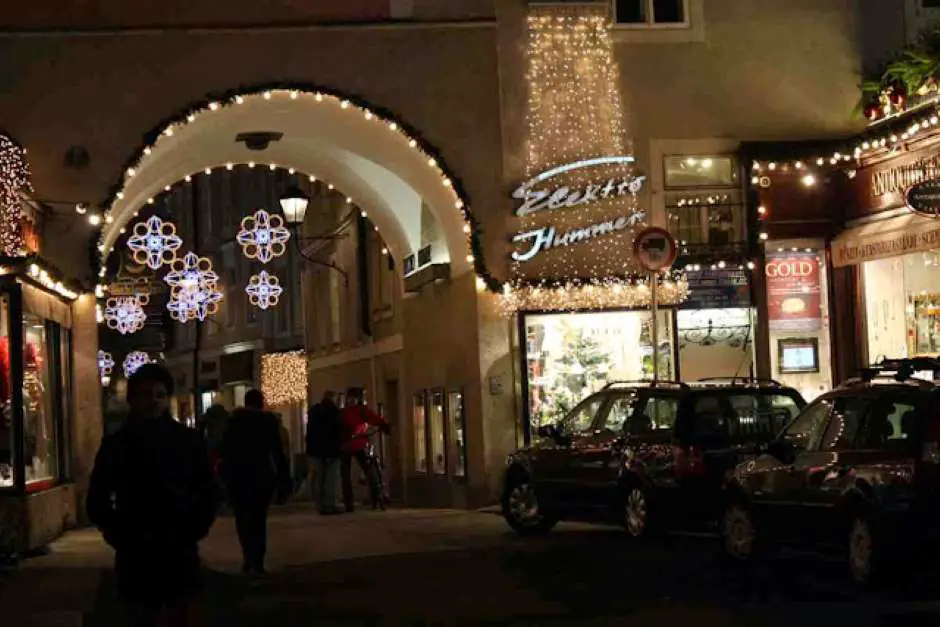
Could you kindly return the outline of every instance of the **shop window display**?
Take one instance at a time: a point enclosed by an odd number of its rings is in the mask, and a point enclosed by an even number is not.
[[[863,263],[863,274],[869,361],[873,363],[883,358],[895,358],[919,356],[940,356],[940,255],[940,251],[931,251]]]
[[[428,472],[427,457],[426,419],[425,394],[421,391],[413,396],[412,414],[414,442],[414,470],[419,473],[424,473]]]
[[[443,393],[435,390],[431,395],[429,413],[429,423],[430,449],[433,474],[438,475],[444,475],[447,471],[447,462],[445,448]]]
[[[26,312],[23,319],[23,400],[26,484],[54,481],[58,475],[58,437],[54,407],[54,397],[48,360],[49,350],[49,331],[44,320]]]
[[[555,424],[584,398],[613,380],[651,380],[653,373],[653,349],[650,312],[646,311],[622,311],[616,312],[526,315],[524,319],[530,428],[546,424]],[[674,379],[674,365],[672,311],[659,311],[659,378]]]
[[[0,488],[14,486],[14,438],[10,370],[10,361],[8,327],[9,308],[8,299],[4,296],[0,302]]]
[[[448,392],[448,404],[447,409],[449,433],[455,455],[454,466],[454,475],[458,477],[466,477],[467,461],[466,457],[467,451],[463,392],[456,390]]]

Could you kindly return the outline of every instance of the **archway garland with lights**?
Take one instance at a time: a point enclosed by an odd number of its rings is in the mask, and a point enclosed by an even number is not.
[[[408,141],[408,145],[427,157],[428,167],[435,169],[444,184],[454,194],[454,208],[461,213],[469,252],[468,258],[477,274],[489,290],[499,292],[503,283],[489,273],[486,266],[481,241],[482,229],[469,207],[468,197],[459,180],[446,166],[439,152],[415,129],[387,110],[373,106],[360,98],[308,83],[282,82],[231,90],[222,94],[212,95],[163,120],[144,136],[143,143],[123,166],[121,178],[109,189],[107,197],[101,205],[104,210],[104,217],[99,228],[97,242],[92,243],[92,264],[100,276],[100,271],[110,251],[100,250],[106,230],[113,220],[110,212],[114,204],[122,198],[127,182],[144,163],[158,143],[173,135],[178,128],[198,121],[200,117],[211,114],[223,107],[237,106],[249,98],[311,98],[319,103],[328,99],[338,103],[343,108],[353,107],[362,113],[367,120],[374,120],[390,131],[399,133]]]

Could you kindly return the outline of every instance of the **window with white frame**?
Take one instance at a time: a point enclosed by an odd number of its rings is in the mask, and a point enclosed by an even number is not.
[[[684,253],[696,253],[695,247],[719,248],[736,246],[746,242],[746,217],[739,177],[737,160],[731,155],[666,155],[663,160],[663,176],[667,219],[670,231],[680,243]]]
[[[617,26],[648,28],[681,28],[689,26],[689,0],[613,0],[613,10],[614,22]]]

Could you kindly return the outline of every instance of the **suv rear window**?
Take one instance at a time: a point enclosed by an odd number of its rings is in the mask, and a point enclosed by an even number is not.
[[[794,399],[782,394],[730,394],[728,399],[732,412],[731,418],[728,423],[730,435],[735,436],[746,436],[757,435],[773,437],[783,429],[799,412],[799,407]]]

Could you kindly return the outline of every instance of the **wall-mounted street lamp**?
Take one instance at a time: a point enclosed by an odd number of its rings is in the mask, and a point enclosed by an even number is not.
[[[305,252],[305,248],[301,242],[311,240],[333,239],[329,237],[302,237],[301,232],[310,198],[305,192],[295,185],[291,185],[281,195],[279,200],[284,216],[289,228],[293,231],[293,238],[296,244],[299,255],[310,263],[332,269],[341,274],[347,287],[349,283],[348,273],[333,262],[326,262],[312,257]]]

